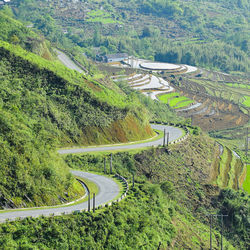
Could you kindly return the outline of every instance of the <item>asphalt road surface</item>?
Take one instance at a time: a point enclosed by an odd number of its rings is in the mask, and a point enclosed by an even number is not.
[[[0,213],[0,222],[3,222],[7,219],[14,220],[20,217],[20,218],[31,217],[29,216],[35,217],[42,216],[40,215],[48,216],[52,214],[56,215],[60,215],[64,213],[70,213],[88,208],[88,201],[77,204],[63,207],[52,207],[54,208],[47,207],[36,209],[31,209],[31,208],[20,210],[19,211],[15,209]],[[72,170],[71,172],[76,176],[82,177],[88,179],[96,184],[99,188],[99,192],[96,198],[96,208],[100,205],[104,205],[118,196],[120,189],[116,182],[109,178],[103,176],[85,172]],[[73,149],[57,150],[61,154],[78,153],[85,152],[104,151],[108,150],[125,149],[133,149],[147,147],[162,145],[163,143],[163,138],[153,141],[134,144],[128,145],[121,145],[105,146]],[[162,130],[166,129],[166,132],[169,132],[169,142],[179,139],[182,135],[182,129],[170,126],[150,124],[153,129]],[[93,202],[91,199],[91,209]]]
[[[79,153],[90,152],[107,151],[114,150],[131,149],[135,149],[147,147],[162,145],[163,143],[163,138],[160,138],[160,139],[153,141],[139,143],[135,144],[119,145],[103,146],[91,147],[80,148],[62,149],[58,150],[59,154],[64,154]],[[151,128],[163,131],[165,127],[167,133],[168,131],[169,133],[169,142],[173,141],[181,137],[183,132],[183,130],[182,129],[170,126],[163,125],[151,124]]]
[[[21,218],[30,217],[28,216],[37,217],[42,215],[47,216],[52,214],[59,215],[65,213],[70,213],[88,208],[88,201],[78,204],[65,207],[60,207],[48,208],[50,207],[35,209],[25,209],[21,211],[16,209],[10,210],[0,214],[0,222],[4,222],[7,219],[14,220],[20,217]],[[95,202],[96,206],[102,205],[112,200],[118,196],[120,189],[117,183],[111,179],[103,176],[85,172],[79,171],[71,171],[74,175],[88,179],[96,184],[99,188],[99,192],[96,196]],[[93,202],[91,198],[91,210],[93,206]]]
[[[81,73],[83,73],[83,70],[79,67],[64,53],[63,52],[56,49],[55,50],[57,54],[58,59],[68,68],[71,69],[76,70]]]

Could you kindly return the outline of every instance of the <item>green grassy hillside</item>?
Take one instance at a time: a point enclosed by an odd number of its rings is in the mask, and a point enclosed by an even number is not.
[[[48,248],[59,249],[65,248],[108,249],[119,248],[126,249],[156,249],[161,245],[160,249],[209,249],[209,220],[205,215],[210,212],[230,213],[230,218],[224,221],[225,225],[223,242],[225,249],[246,249],[248,243],[247,238],[247,223],[244,216],[249,208],[247,196],[235,191],[223,191],[207,183],[209,175],[209,167],[213,159],[214,147],[213,141],[205,136],[193,136],[184,143],[179,145],[173,145],[167,150],[163,148],[155,148],[135,154],[127,153],[113,154],[113,162],[114,170],[131,180],[133,172],[135,176],[135,187],[130,186],[129,196],[121,202],[110,207],[99,210],[95,213],[83,213],[76,215],[64,216],[47,218],[41,217],[37,219],[26,219],[22,221],[10,222],[0,226],[0,232],[3,237],[0,241],[1,245],[6,248],[35,248],[44,249]],[[94,155],[72,155],[65,157],[66,161],[70,166],[84,170],[92,170],[102,173],[103,155]],[[220,224],[216,218],[213,223],[212,239],[213,250],[220,247]]]
[[[146,112],[138,100],[128,96],[124,93],[120,94],[98,82],[92,81],[58,63],[49,62],[36,55],[24,50],[19,46],[0,41],[0,128],[1,156],[0,160],[1,170],[0,190],[1,194],[0,205],[4,207],[17,207],[59,203],[63,200],[75,199],[81,193],[78,185],[69,173],[67,167],[54,152],[55,147],[74,145],[78,144],[85,145],[110,143],[144,139],[154,135],[147,120]]]
[[[50,43],[46,41],[44,37],[36,33],[29,28],[28,28],[22,23],[18,21],[13,18],[12,17],[11,13],[2,10],[1,12],[0,10],[0,27],[1,25],[0,40],[2,40],[8,42],[12,44],[19,45],[23,48],[39,55],[46,59],[51,60],[53,59],[53,55],[52,55]]]

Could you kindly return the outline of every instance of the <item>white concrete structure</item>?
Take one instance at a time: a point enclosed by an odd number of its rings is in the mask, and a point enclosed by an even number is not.
[[[182,68],[179,65],[166,63],[160,63],[156,62],[154,63],[149,62],[145,63],[141,63],[140,66],[143,68],[150,70],[176,70]]]

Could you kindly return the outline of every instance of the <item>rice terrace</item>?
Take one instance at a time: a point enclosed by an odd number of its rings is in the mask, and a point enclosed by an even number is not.
[[[221,187],[225,187],[229,186],[237,189],[245,185],[246,189],[247,184],[246,175],[250,173],[239,158],[236,152],[238,148],[244,151],[246,146],[245,141],[247,128],[249,124],[250,90],[250,84],[249,79],[242,78],[239,76],[232,76],[226,73],[210,71],[192,66],[152,62],[132,57],[121,62],[110,63],[109,67],[101,65],[111,74],[111,78],[115,81],[126,82],[133,88],[152,98],[154,100],[165,103],[183,117],[191,119],[192,125],[197,125],[215,137],[221,144],[222,152],[216,156],[216,160],[213,166],[211,182],[216,183]],[[223,146],[224,143],[228,144],[231,149]]]
[[[192,123],[208,131],[217,131],[240,127],[241,128],[247,125],[249,117],[250,95],[250,85],[249,80],[219,72],[213,72],[187,65],[178,65],[163,63],[152,62],[140,59],[130,58],[121,63],[111,63],[109,71],[112,71],[112,67],[116,68],[113,72],[116,72],[112,77],[115,81],[128,81],[129,85],[154,99],[159,100],[167,104],[183,116],[192,118]],[[127,68],[134,69],[134,71],[130,71],[128,76],[123,74]],[[117,69],[118,68],[125,68],[120,74],[117,74]]]

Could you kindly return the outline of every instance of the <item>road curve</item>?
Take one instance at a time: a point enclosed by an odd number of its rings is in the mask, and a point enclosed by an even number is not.
[[[14,220],[18,218],[33,217],[42,216],[48,216],[52,214],[59,215],[66,213],[71,213],[77,210],[87,209],[88,205],[88,202],[81,202],[83,203],[61,207],[47,207],[36,209],[29,208],[21,210],[16,209],[10,210],[3,212],[0,211],[0,222],[5,222],[6,219]],[[96,207],[100,205],[104,205],[118,196],[120,190],[118,184],[111,179],[103,176],[85,172],[71,170],[72,174],[76,176],[88,179],[96,184],[99,188],[99,192],[96,198]],[[123,145],[105,146],[85,148],[73,149],[57,150],[61,154],[77,153],[86,152],[103,151],[121,149],[133,149],[147,147],[162,145],[163,143],[163,138],[154,141],[138,143],[138,144]],[[169,132],[169,142],[179,139],[183,134],[183,130],[175,127],[163,125],[151,124],[152,129],[162,130],[166,129],[166,132]],[[91,201],[91,208],[92,206],[92,199]]]
[[[163,143],[163,137],[159,139],[154,141],[144,142],[136,144],[122,145],[104,146],[90,147],[80,148],[62,149],[58,150],[58,154],[62,154],[81,153],[90,152],[107,151],[114,150],[135,149],[147,147],[162,145]],[[165,128],[167,133],[168,131],[169,133],[169,142],[171,142],[180,138],[183,134],[183,130],[180,128],[169,126],[163,125],[151,124],[151,128],[163,131]]]
[[[61,51],[57,49],[55,49],[55,51],[57,54],[58,59],[68,68],[71,69],[78,71],[79,73],[83,73],[83,70],[74,63],[66,54]]]
[[[88,201],[78,204],[65,207],[58,207],[50,208],[50,207],[35,209],[25,209],[21,211],[16,209],[5,211],[7,212],[0,213],[0,222],[5,222],[6,219],[14,220],[20,217],[20,218],[31,217],[29,216],[35,217],[43,215],[44,216],[48,216],[52,214],[59,215],[65,213],[71,213],[77,210],[82,210],[88,208]],[[99,188],[99,192],[96,197],[96,203],[95,201],[96,206],[103,205],[117,197],[119,193],[120,189],[117,183],[111,179],[103,176],[85,172],[79,171],[75,171],[71,170],[72,174],[79,177],[85,178],[95,183]],[[91,209],[93,203],[91,198]]]

